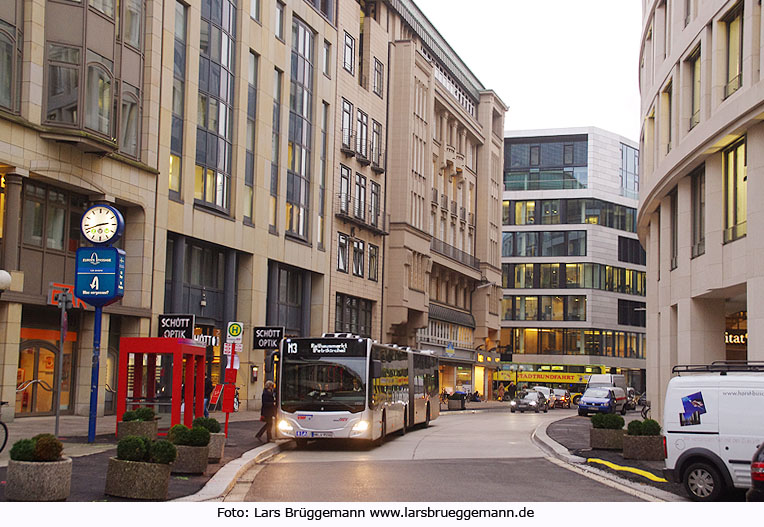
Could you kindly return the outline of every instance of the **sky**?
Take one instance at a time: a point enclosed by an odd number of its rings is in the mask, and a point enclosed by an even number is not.
[[[637,141],[640,133],[638,66],[641,31],[641,2],[637,0],[465,0],[413,0],[485,88],[494,90],[509,108],[505,118],[505,130],[520,130],[588,126],[595,126]]]

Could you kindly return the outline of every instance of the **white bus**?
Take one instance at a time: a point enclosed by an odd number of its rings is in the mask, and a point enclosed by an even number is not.
[[[279,366],[280,371],[278,387],[277,437],[296,439],[298,447],[304,446],[308,440],[343,438],[367,440],[381,445],[386,435],[397,431],[404,435],[409,427],[420,424],[426,426],[439,415],[439,400],[438,359],[434,356],[395,346],[379,344],[370,339],[344,334],[326,334],[320,338],[285,338],[281,344]]]

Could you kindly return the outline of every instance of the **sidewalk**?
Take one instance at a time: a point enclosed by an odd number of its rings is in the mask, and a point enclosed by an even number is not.
[[[99,417],[96,424],[96,441],[91,444],[87,444],[88,417],[76,416],[66,416],[60,418],[60,437],[64,444],[64,454],[73,458],[71,493],[68,501],[90,502],[95,501],[133,501],[104,495],[107,460],[116,454],[115,416]],[[228,463],[251,451],[272,449],[274,443],[264,444],[254,437],[262,424],[259,420],[259,411],[231,413],[227,440],[223,458],[219,464],[209,464],[205,475],[171,476],[169,491],[170,500],[198,493],[216,473]],[[14,441],[41,433],[52,433],[55,425],[55,417],[19,418],[8,424],[10,435],[8,446],[0,455],[0,501],[5,501],[5,484],[9,451]],[[211,413],[221,424],[225,424],[225,413]]]

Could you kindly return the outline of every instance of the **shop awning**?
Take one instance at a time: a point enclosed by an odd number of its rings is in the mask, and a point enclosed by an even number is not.
[[[474,329],[476,326],[474,318],[471,314],[459,311],[435,304],[429,304],[429,317],[433,319],[472,328]]]

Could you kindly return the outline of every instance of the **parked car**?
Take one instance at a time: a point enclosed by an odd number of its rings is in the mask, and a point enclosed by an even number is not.
[[[553,392],[555,397],[554,401],[555,407],[566,408],[571,408],[571,395],[569,391],[565,389],[554,389]]]
[[[621,374],[592,374],[589,378],[587,385],[587,388],[592,387],[618,387],[622,389],[626,392],[627,386],[625,376]]]
[[[618,411],[623,415],[626,413],[626,395],[624,390],[618,387],[593,387],[586,390],[578,403],[578,414],[582,416],[587,416],[589,412],[610,413],[614,413]]]
[[[534,386],[532,389],[543,394],[548,403],[549,409],[555,409],[555,395],[552,389],[542,386]]]
[[[689,497],[696,501],[716,501],[730,488],[748,489],[752,486],[751,467],[749,463],[764,437],[764,407],[761,396],[764,392],[764,375],[757,364],[718,361],[709,365],[674,366],[673,373],[680,374],[670,379],[666,390],[663,415],[665,435],[666,455],[664,474],[667,480],[682,483]]]
[[[526,411],[533,411],[538,414],[540,411],[547,412],[549,408],[548,402],[544,396],[543,393],[535,391],[529,391],[525,392],[519,392],[517,397],[510,403],[511,412],[519,411],[522,413]]]
[[[763,440],[754,454],[751,464],[751,473],[752,487],[746,492],[746,500],[750,502],[764,502],[764,440]]]

